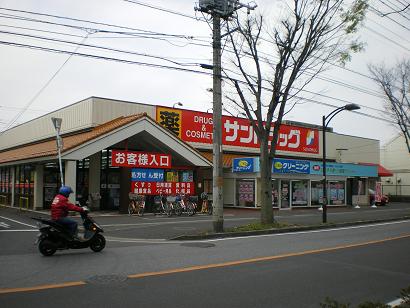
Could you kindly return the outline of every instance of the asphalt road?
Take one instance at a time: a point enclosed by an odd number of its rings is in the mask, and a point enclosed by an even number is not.
[[[386,303],[396,299],[401,289],[410,285],[410,263],[408,257],[410,250],[410,221],[404,221],[328,230],[191,242],[185,242],[123,236],[107,226],[107,248],[102,253],[94,253],[87,249],[74,251],[62,251],[49,258],[40,256],[33,243],[36,233],[29,218],[7,209],[0,209],[0,306],[5,307],[87,307],[91,305],[102,307],[317,307],[328,296],[343,302],[350,302],[352,307],[366,300],[379,300]],[[99,222],[106,219],[108,224],[126,224],[128,220],[143,221],[140,217],[97,217]],[[167,226],[185,227],[199,223],[179,224],[175,222]],[[163,218],[147,217],[149,223],[156,223]],[[247,213],[232,218],[253,218]],[[141,228],[130,229],[128,235]],[[196,221],[210,217],[195,217]],[[298,215],[309,215],[299,211]],[[182,221],[192,219],[184,217]]]

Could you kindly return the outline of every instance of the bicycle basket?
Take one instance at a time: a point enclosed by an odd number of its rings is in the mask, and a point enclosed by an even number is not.
[[[167,202],[175,202],[176,200],[176,196],[167,196],[166,200],[167,198]]]

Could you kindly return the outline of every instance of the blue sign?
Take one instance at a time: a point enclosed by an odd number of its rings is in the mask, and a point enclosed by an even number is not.
[[[308,161],[297,160],[279,159],[274,159],[273,161],[272,168],[272,172],[275,173],[290,173],[305,174],[309,174],[310,170],[310,162]]]
[[[340,163],[326,162],[326,174],[334,176],[352,176],[373,177],[377,177],[378,173],[377,166],[372,166],[364,165],[349,163]],[[323,166],[322,162],[315,162],[311,162],[310,174],[319,175],[323,175]]]
[[[259,158],[257,157],[249,157],[245,158],[234,158],[233,161],[232,172],[258,172],[259,170]]]
[[[164,180],[164,170],[162,169],[149,169],[137,168],[133,168],[131,171],[131,179],[132,181],[151,182],[163,182]]]

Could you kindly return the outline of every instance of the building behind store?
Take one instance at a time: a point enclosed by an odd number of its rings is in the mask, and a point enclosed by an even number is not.
[[[51,121],[52,117],[63,118],[61,133],[64,145],[62,152],[65,180],[65,184],[73,187],[75,191],[72,199],[88,200],[95,209],[124,211],[128,203],[128,192],[146,194],[149,207],[153,206],[153,196],[160,194],[183,194],[200,195],[203,191],[212,194],[212,114],[210,113],[92,97],[7,130],[0,137],[0,204],[39,209],[47,209],[60,184],[54,128]],[[285,121],[281,127],[276,158],[272,168],[272,189],[275,207],[286,209],[298,207],[319,207],[322,200],[322,159],[321,127],[304,123]],[[368,191],[375,188],[380,178],[380,149],[378,140],[340,134],[328,129],[326,133],[327,146],[328,196],[331,206],[369,205]],[[223,116],[224,206],[245,207],[255,208],[259,206],[256,193],[259,175],[257,167],[259,145],[248,119],[228,116]],[[253,169],[238,169],[234,164],[246,165],[247,161],[253,164]]]

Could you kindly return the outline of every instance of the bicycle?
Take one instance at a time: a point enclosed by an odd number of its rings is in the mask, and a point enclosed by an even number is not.
[[[176,212],[179,217],[180,215],[181,217],[182,213],[186,213],[190,216],[194,215],[195,213],[195,207],[193,202],[188,199],[188,201],[186,198],[184,194],[180,194],[177,198],[176,202],[177,210]]]
[[[145,208],[145,196],[132,193],[129,193],[129,198],[130,200],[128,208],[128,212],[131,217],[133,214],[137,214],[139,216],[143,216]]]
[[[206,213],[204,214],[212,215],[213,211],[212,200],[212,195],[210,196],[206,193],[204,191],[201,195],[202,203],[201,213]]]
[[[167,196],[167,207],[166,205],[167,212],[167,216],[171,217],[173,213],[174,213],[179,216],[182,214],[182,208],[176,196]]]
[[[169,217],[168,213],[169,211],[167,202],[166,197],[164,197],[161,193],[160,195],[155,197],[154,200],[154,202],[156,206],[156,213],[154,214],[164,215],[168,215]]]

